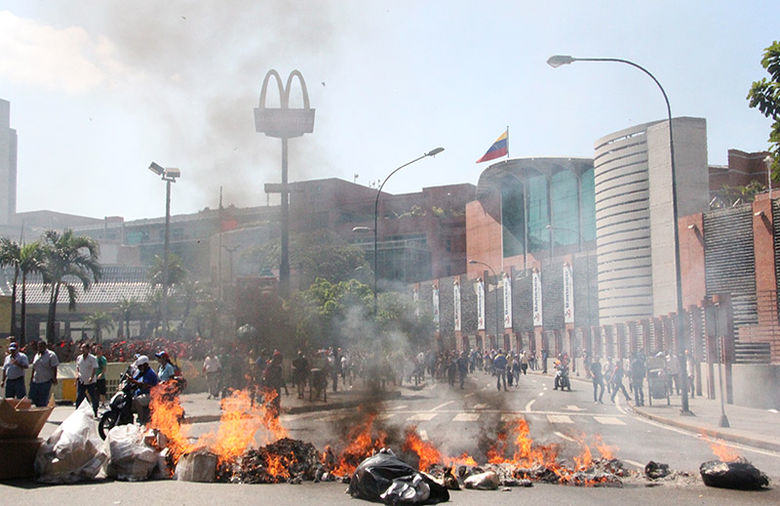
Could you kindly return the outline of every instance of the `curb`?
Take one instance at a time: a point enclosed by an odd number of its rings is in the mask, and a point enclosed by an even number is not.
[[[367,401],[382,401],[402,398],[401,391],[388,392],[384,395],[326,404],[296,406],[282,409],[282,414],[296,414],[343,409],[357,407],[363,404]],[[220,421],[222,415],[217,414],[215,415],[202,415],[187,417],[184,418],[183,423],[187,424],[208,423]]]
[[[755,447],[776,452],[780,452],[780,443],[763,440],[737,434],[728,433],[717,429],[681,422],[677,420],[649,413],[643,410],[632,407],[632,412],[638,415],[663,424],[706,435],[711,437]]]

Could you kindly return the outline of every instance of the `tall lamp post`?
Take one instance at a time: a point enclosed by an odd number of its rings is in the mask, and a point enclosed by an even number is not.
[[[379,187],[375,198],[374,219],[374,223],[373,234],[374,232],[373,244],[374,256],[373,261],[374,275],[373,298],[373,314],[375,320],[377,315],[377,285],[378,275],[377,271],[378,265],[378,207],[382,189],[391,176],[403,168],[416,162],[426,157],[432,157],[444,151],[444,147],[438,147],[396,168],[387,176]]]
[[[661,92],[666,104],[669,129],[669,142],[672,190],[672,201],[674,249],[677,304],[677,349],[680,366],[682,394],[681,399],[681,415],[693,415],[689,408],[688,395],[687,361],[685,356],[683,311],[682,286],[679,247],[678,214],[678,207],[675,158],[674,153],[672,114],[668,97],[660,82],[645,68],[629,60],[616,58],[581,58],[568,55],[553,55],[546,62],[553,68],[579,61],[598,62],[615,62],[629,65],[643,72],[653,80]]]
[[[171,183],[174,183],[181,175],[180,169],[176,168],[164,168],[153,161],[148,168],[166,182],[166,202],[165,206],[166,210],[165,219],[163,260],[162,300],[161,309],[163,324],[164,337],[168,337],[168,309],[167,298],[168,300],[169,256],[170,203],[171,197]]]
[[[491,272],[496,280],[495,292],[495,298],[496,330],[496,337],[497,345],[499,345],[498,340],[500,335],[504,334],[500,330],[500,322],[498,310],[499,305],[498,302],[499,301],[498,292],[499,277],[493,267],[488,264],[484,262],[473,259],[469,259],[468,263],[473,265],[477,264],[486,266]]]

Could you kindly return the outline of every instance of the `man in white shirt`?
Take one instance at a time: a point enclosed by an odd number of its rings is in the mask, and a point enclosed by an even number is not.
[[[216,353],[209,353],[205,358],[203,366],[203,373],[206,375],[209,393],[208,398],[218,398],[219,390],[219,379],[221,368],[222,370],[221,363]]]
[[[59,362],[56,354],[47,348],[45,341],[42,340],[37,343],[37,352],[33,360],[32,367],[33,371],[30,386],[30,392],[29,396],[34,405],[38,407],[45,407],[48,403],[50,394],[51,386],[57,383],[57,369]]]
[[[97,413],[99,400],[97,392],[96,381],[96,373],[99,367],[96,357],[89,353],[89,346],[86,342],[81,345],[81,353],[76,360],[76,365],[78,377],[76,406],[78,407],[88,394],[93,408],[94,415],[97,417]]]
[[[0,387],[5,386],[5,398],[16,398],[20,399],[26,396],[24,380],[25,369],[29,368],[29,362],[28,358],[25,354],[18,351],[18,346],[16,342],[11,342],[8,349],[8,354],[4,360],[2,378],[2,382],[0,382]]]

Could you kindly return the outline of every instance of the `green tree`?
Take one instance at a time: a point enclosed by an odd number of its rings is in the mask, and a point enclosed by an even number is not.
[[[115,322],[113,317],[108,312],[100,311],[89,315],[85,318],[85,322],[94,329],[96,341],[101,344],[102,340],[102,331],[105,330],[111,331],[115,326]]]
[[[122,328],[122,323],[124,323],[124,335],[125,339],[130,339],[130,322],[134,315],[135,316],[140,317],[143,309],[141,302],[134,298],[127,299],[123,297],[117,304],[115,310],[115,314],[120,324],[120,331]]]
[[[75,309],[78,296],[74,280],[80,282],[84,291],[88,290],[92,284],[99,281],[101,273],[100,265],[98,261],[99,253],[99,247],[96,241],[89,237],[75,235],[69,228],[62,233],[52,230],[47,231],[42,235],[41,243],[43,260],[42,275],[44,284],[50,293],[46,332],[47,340],[52,341],[55,337],[56,306],[61,290],[66,290],[70,311]]]
[[[44,267],[43,254],[43,249],[38,241],[21,246],[19,268],[22,274],[21,324],[20,335],[20,343],[26,343],[26,289],[27,275],[35,273],[40,273]]]
[[[16,334],[16,310],[17,292],[18,278],[20,273],[20,269],[19,265],[20,261],[21,247],[18,243],[3,236],[0,240],[0,267],[13,267],[14,273],[12,284],[11,307],[11,319],[9,332],[12,336]]]
[[[169,288],[177,285],[184,281],[187,277],[188,273],[184,267],[181,259],[177,254],[169,253],[168,258],[168,284]],[[152,287],[163,286],[164,263],[161,255],[155,255],[153,264],[149,272],[149,276]]]
[[[753,82],[747,96],[750,108],[758,108],[763,115],[772,121],[769,139],[769,150],[773,159],[771,171],[773,180],[778,180],[780,169],[780,42],[775,41],[765,49],[761,63],[763,67],[769,74],[769,79],[766,78]]]

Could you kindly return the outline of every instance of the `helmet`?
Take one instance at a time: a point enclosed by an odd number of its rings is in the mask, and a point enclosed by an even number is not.
[[[160,358],[164,358],[168,359],[169,357],[166,351],[163,350],[156,353],[155,352],[155,357]]]
[[[137,367],[142,366],[140,365],[147,364],[147,366],[149,362],[149,358],[145,355],[138,356],[138,357],[134,363],[134,366]]]

